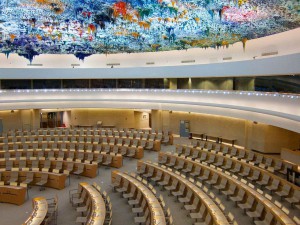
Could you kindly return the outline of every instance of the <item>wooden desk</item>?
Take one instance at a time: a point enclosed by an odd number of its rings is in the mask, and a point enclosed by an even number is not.
[[[161,149],[161,141],[157,140],[154,141],[153,150],[156,151],[160,151]]]
[[[25,187],[15,186],[0,186],[0,202],[5,203],[9,203],[18,205],[22,205],[25,201],[26,193],[26,189]]]
[[[65,188],[65,184],[66,176],[65,174],[60,174],[52,173],[48,172],[48,181],[45,186],[48,187],[58,189],[60,190]],[[44,172],[32,172],[30,173],[34,173],[33,181],[32,184],[34,185],[40,181],[41,177]],[[26,176],[28,171],[18,171],[18,182],[22,183],[25,179],[26,181]],[[3,181],[7,183],[9,180],[11,171],[4,171],[0,173],[2,173]]]
[[[91,208],[91,213],[89,214],[87,222],[84,224],[95,225],[103,225],[105,220],[106,213],[106,209],[104,200],[101,195],[102,194],[91,185],[87,183],[81,182],[83,183],[79,183],[79,189],[85,189],[88,195],[88,198],[91,198],[92,202],[91,200],[92,207]]]
[[[142,159],[144,155],[144,152],[143,147],[139,146],[138,146],[136,150],[136,153],[135,158],[138,159]]]
[[[33,210],[31,214],[28,219],[27,219],[23,225],[40,225],[45,220],[48,210],[48,205],[47,200],[43,197],[35,197],[37,198],[33,198],[32,203],[33,201]]]
[[[143,197],[146,199],[147,205],[151,214],[151,225],[166,225],[166,219],[164,215],[163,209],[158,200],[151,190],[144,185],[139,181],[130,176],[119,171],[114,170],[116,171],[112,171],[112,182],[118,176],[120,176],[131,184],[135,186],[136,186],[137,190],[142,193]]]
[[[165,174],[169,174],[171,178],[172,177],[176,179],[183,184],[185,184],[187,188],[194,192],[195,195],[199,197],[203,204],[205,204],[207,210],[210,214],[214,222],[214,224],[219,225],[229,225],[229,223],[226,218],[225,216],[218,206],[214,203],[212,199],[208,196],[197,186],[186,179],[170,171],[152,163],[140,161],[138,161],[138,168],[140,168],[142,164],[146,164],[146,166],[152,167],[156,170],[160,170],[161,171]]]
[[[194,161],[187,159],[182,158],[177,156],[170,153],[166,153],[160,152],[159,155],[159,159],[165,155],[170,159],[171,157],[175,157],[177,162],[179,160],[184,160],[186,164],[187,163],[191,163],[195,166],[197,166],[210,171],[214,174],[215,173],[222,177],[226,178],[229,181],[235,184],[236,184],[236,186],[244,189],[246,193],[250,194],[251,195],[258,201],[262,203],[274,216],[280,223],[285,224],[292,225],[296,225],[294,221],[285,213],[265,197],[247,185],[242,182],[223,172],[208,166],[204,165],[199,162]]]

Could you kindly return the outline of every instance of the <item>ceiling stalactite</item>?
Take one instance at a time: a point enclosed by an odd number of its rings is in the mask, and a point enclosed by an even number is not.
[[[255,0],[134,0],[121,1],[111,0],[106,1],[101,0],[11,0],[0,2],[0,52],[5,54],[16,53],[32,61],[34,56],[42,54],[73,54],[81,60],[90,55],[95,54],[129,53],[138,52],[150,52],[187,49],[192,48],[211,48],[227,47],[237,42],[242,42],[245,49],[246,41],[282,32],[300,27],[300,2],[295,0],[273,0],[269,1]]]

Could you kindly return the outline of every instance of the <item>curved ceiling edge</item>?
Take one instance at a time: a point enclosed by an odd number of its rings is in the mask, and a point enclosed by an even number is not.
[[[181,66],[144,67],[122,68],[72,68],[68,69],[64,68],[24,69],[14,68],[16,69],[5,68],[1,69],[0,79],[86,79],[123,78],[170,78],[193,77],[231,77],[254,76],[279,75],[298,74],[300,73],[300,53],[296,54],[252,60],[233,62],[209,64],[205,64]]]

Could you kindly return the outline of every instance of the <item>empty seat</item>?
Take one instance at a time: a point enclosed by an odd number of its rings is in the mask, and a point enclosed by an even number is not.
[[[176,163],[176,158],[175,157],[171,157],[169,162],[165,164],[166,166],[170,167],[174,167]]]
[[[201,156],[199,160],[201,161],[199,162],[206,161],[207,155],[207,153],[205,152],[201,152]]]
[[[237,149],[234,147],[232,147],[230,151],[230,155],[231,157],[235,157],[237,154]]]
[[[24,184],[29,185],[33,182],[34,173],[32,172],[27,172],[26,175],[26,179],[22,182],[20,183]]]
[[[247,162],[250,162],[254,160],[255,154],[251,151],[249,151],[246,159]]]
[[[262,178],[263,179],[256,182],[256,183],[262,187],[268,185],[269,184],[270,176],[268,174],[264,174]]]
[[[221,167],[225,170],[230,170],[232,166],[233,162],[231,161],[233,160],[227,159],[225,165]]]
[[[266,190],[267,188],[269,190],[271,194],[275,191],[277,191],[279,188],[280,181],[277,179],[273,179],[271,184],[266,186]]]
[[[239,203],[238,206],[245,212],[248,210],[252,209],[254,204],[255,199],[254,198],[252,195],[249,195],[247,198],[246,202],[244,203]]]
[[[243,166],[243,171],[239,173],[238,173],[241,177],[245,177],[249,176],[250,172],[250,167],[246,166],[244,168]]]
[[[248,210],[247,215],[252,218],[254,219],[263,217],[262,216],[262,215],[264,208],[263,204],[260,202],[258,202],[256,206],[254,211],[249,211]]]
[[[194,179],[200,176],[201,172],[201,167],[200,166],[196,166],[194,171],[190,173],[190,176],[194,178]]]
[[[196,197],[192,200],[194,201],[190,204],[188,204],[184,205],[184,208],[189,211],[193,211],[197,209],[199,207],[200,201],[198,197]]]
[[[103,165],[107,166],[111,166],[112,162],[112,156],[110,155],[106,155],[105,162],[103,162]]]
[[[259,180],[260,175],[260,171],[258,170],[254,170],[252,174],[253,175],[246,178],[252,181],[253,182],[257,182],[255,181]]]
[[[274,217],[272,213],[268,211],[267,210],[266,216],[265,214],[264,220],[256,220],[253,222],[257,225],[269,225],[273,224]]]
[[[212,179],[205,181],[207,184],[211,186],[217,184],[218,183],[219,175],[216,173],[214,173],[212,177]]]
[[[230,172],[235,173],[239,173],[241,170],[241,164],[239,163],[235,163],[234,168],[230,170]]]
[[[284,184],[282,188],[282,190],[274,192],[277,194],[277,195],[281,197],[281,199],[289,196],[291,189],[291,185],[287,184]]]
[[[180,183],[180,186],[178,191],[175,191],[175,190],[171,192],[173,196],[175,196],[177,198],[184,196],[185,191],[186,187],[187,186],[183,183]]]
[[[203,220],[205,218],[206,212],[206,208],[203,202],[200,207],[199,211],[192,213],[190,213],[190,217],[193,219],[196,219],[196,221],[201,220]]]
[[[207,164],[211,164],[214,163],[215,159],[215,155],[213,153],[212,156],[211,154],[209,158],[206,162]]]
[[[77,175],[79,179],[79,175],[82,175],[84,171],[84,164],[80,163],[78,164],[77,165],[77,170],[73,171],[73,174]]]
[[[225,190],[221,192],[228,197],[226,198],[228,199],[230,197],[235,195],[237,187],[236,184],[232,183],[231,182],[228,190]]]
[[[18,181],[18,171],[14,171],[10,172],[10,177],[8,183],[9,181],[9,185],[10,184],[14,183]]]
[[[231,201],[235,202],[236,205],[241,202],[243,202],[243,201],[245,197],[245,190],[242,188],[241,187],[238,191],[237,195],[235,196],[231,196],[230,199]]]
[[[151,180],[155,182],[158,182],[162,180],[163,175],[162,171],[158,170],[160,171],[157,171],[154,177],[151,177]]]
[[[175,190],[176,190],[179,182],[178,179],[172,179],[172,181],[170,185],[166,185],[164,186],[165,190],[169,191],[170,193]]]
[[[35,184],[38,186],[40,186],[40,190],[44,189],[44,186],[47,184],[48,180],[48,173],[42,173],[40,181]]]
[[[245,158],[246,152],[243,150],[239,150],[239,153],[237,157],[238,159],[242,159]]]
[[[226,178],[222,177],[220,184],[216,185],[215,187],[219,192],[220,194],[220,191],[226,190],[227,188],[228,180]]]
[[[213,164],[217,167],[221,167],[223,165],[224,161],[224,157],[218,157],[217,161],[214,163]]]
[[[154,146],[154,141],[148,141],[146,146],[145,149],[148,150],[153,150]]]
[[[199,180],[203,182],[209,179],[210,174],[210,170],[206,169],[207,170],[204,170],[203,174],[197,178]]]
[[[174,170],[175,169],[179,171],[183,169],[184,167],[185,161],[180,159],[179,158],[178,164],[174,166]]]
[[[188,162],[187,167],[183,169],[182,168],[182,172],[186,173],[186,174],[191,172],[193,169],[193,163]]]
[[[154,169],[155,168],[152,167],[148,168],[147,172],[142,175],[143,177],[147,179],[151,178],[154,174]]]
[[[292,205],[290,206],[294,206],[296,204],[300,204],[300,190],[295,190],[292,196],[291,197],[287,197],[286,200],[287,201]]]
[[[193,160],[199,157],[199,151],[198,150],[194,150],[192,156],[190,156]]]

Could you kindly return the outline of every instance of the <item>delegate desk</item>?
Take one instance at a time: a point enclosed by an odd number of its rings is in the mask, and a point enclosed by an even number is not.
[[[32,200],[33,202],[33,210],[31,214],[27,220],[22,224],[25,225],[40,225],[45,220],[48,210],[48,205],[47,200],[43,197],[37,197]]]
[[[9,186],[1,185],[0,188],[0,202],[3,203],[9,203],[18,205],[22,205],[25,201],[26,193],[26,189],[25,187],[15,186]]]
[[[92,205],[90,210],[90,214],[88,215],[88,219],[86,223],[86,224],[93,225],[103,225],[105,220],[106,213],[106,209],[104,200],[100,192],[91,185],[87,183],[81,182],[83,183],[79,183],[79,189],[84,189],[87,193],[89,199],[90,197],[92,201],[91,202]]]
[[[138,171],[143,164],[144,164],[148,167],[152,167],[157,171],[159,170],[163,172],[163,174],[169,174],[170,176],[171,177],[176,179],[181,183],[185,184],[187,188],[193,191],[195,195],[199,197],[199,198],[205,206],[208,212],[211,216],[215,225],[229,225],[229,223],[226,218],[225,216],[218,206],[214,203],[212,199],[207,195],[197,186],[191,182],[177,174],[174,173],[165,168],[160,167],[156,164],[150,163],[151,162],[138,161]]]
[[[44,186],[61,190],[65,188],[66,174],[60,174],[47,172],[48,176],[48,178],[47,182]],[[34,185],[40,181],[43,173],[45,172],[40,172],[22,171],[18,171],[18,183],[21,183],[26,180],[27,173],[34,173],[32,185]],[[10,176],[11,178],[11,171],[4,171],[2,172],[1,172],[3,179],[3,180],[5,183],[9,182]]]
[[[160,161],[161,160],[163,156],[167,156],[168,160],[166,161],[168,161],[173,157],[175,157],[178,164],[179,160],[183,160],[186,164],[191,163],[196,167],[201,167],[202,170],[208,170],[212,172],[213,174],[217,174],[221,177],[223,177],[229,181],[235,184],[236,184],[236,186],[245,190],[245,192],[253,196],[257,201],[262,203],[267,211],[268,210],[269,210],[280,224],[289,225],[296,225],[294,221],[282,210],[274,204],[264,196],[254,189],[250,187],[250,183],[247,185],[241,181],[233,177],[230,173],[226,172],[225,173],[209,166],[199,163],[201,162],[194,161],[180,157],[176,155],[172,155],[171,153],[163,153],[161,152],[158,157]],[[210,179],[212,179],[212,175],[210,175]]]
[[[112,184],[118,175],[119,176],[120,176],[131,184],[135,186],[142,194],[146,200],[149,210],[151,214],[151,225],[166,225],[166,220],[162,207],[159,202],[155,195],[154,195],[152,191],[151,191],[140,182],[132,177],[128,175],[118,171],[112,171]]]

